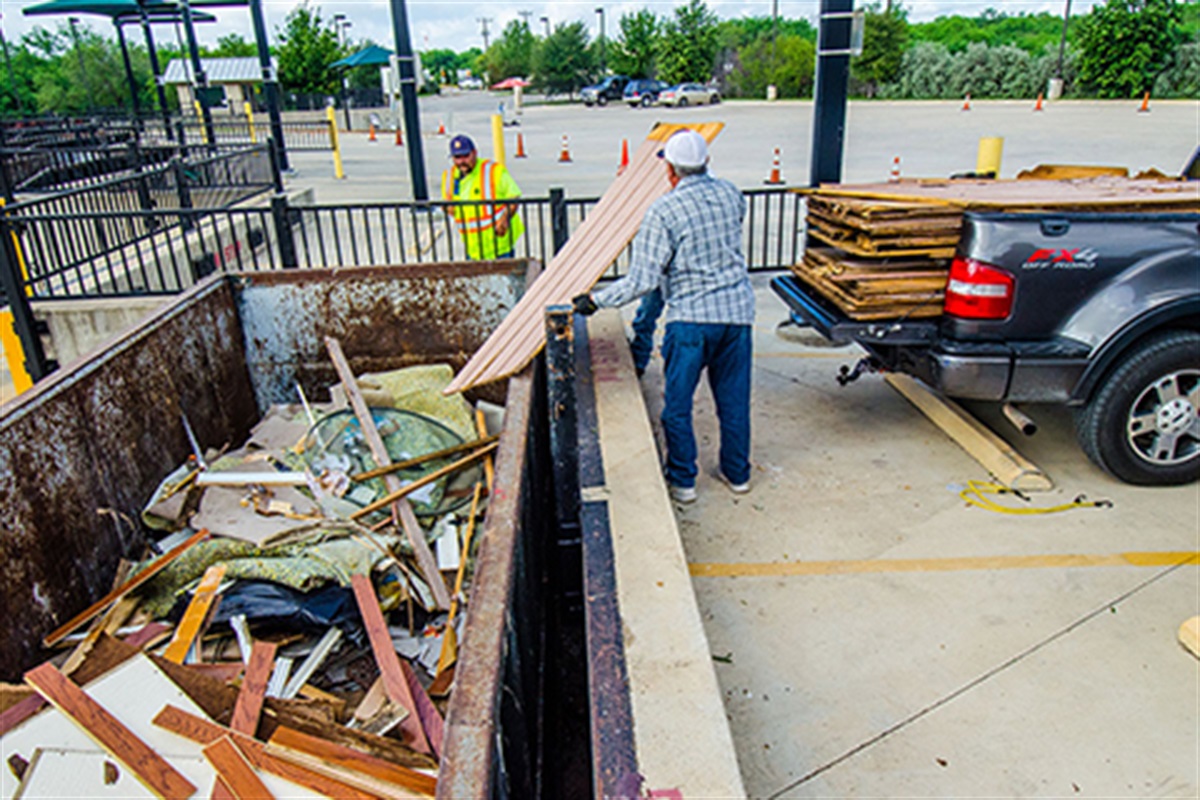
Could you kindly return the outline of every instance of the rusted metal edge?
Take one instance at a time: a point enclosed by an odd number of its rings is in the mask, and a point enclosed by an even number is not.
[[[607,501],[593,500],[582,503],[580,511],[588,664],[592,773],[595,797],[615,798],[628,796],[631,784],[636,785],[637,753],[616,581],[615,560]],[[586,317],[577,316],[575,338],[579,455],[579,483],[587,497],[589,489],[606,485],[599,437],[595,390]]]
[[[530,365],[509,381],[504,425],[496,461],[494,489],[480,540],[463,638],[460,647],[454,690],[446,722],[444,745],[436,797],[442,800],[491,796],[490,783],[496,754],[498,711],[500,706],[506,625],[517,568],[516,555],[524,501],[521,483],[526,467],[529,432],[533,403],[535,365]]]
[[[350,281],[363,278],[432,278],[489,276],[505,272],[522,275],[526,272],[528,259],[519,259],[511,261],[490,261],[444,262],[361,267],[342,267],[337,269],[335,274],[341,280]],[[304,283],[318,276],[323,276],[322,282],[328,282],[330,269],[296,269],[253,271],[227,274],[241,281],[277,285]]]

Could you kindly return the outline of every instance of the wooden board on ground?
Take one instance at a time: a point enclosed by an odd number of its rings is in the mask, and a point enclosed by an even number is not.
[[[1186,648],[1195,656],[1200,658],[1200,616],[1195,616],[1183,622],[1178,631],[1178,638],[1181,644]]]
[[[723,123],[684,125],[659,123],[633,155],[627,169],[612,183],[599,202],[517,304],[443,392],[451,394],[508,377],[519,371],[537,355],[544,343],[544,310],[547,305],[569,302],[573,296],[590,290],[633,238],[649,205],[670,189],[665,169],[657,154],[671,134],[683,128],[692,128],[711,142],[723,128]]]
[[[919,381],[907,375],[892,373],[885,377],[886,382],[908,400],[949,436],[1002,484],[1010,488],[1025,491],[1048,491],[1053,489],[1053,481],[1034,464],[1020,454],[1005,441],[952,401],[934,392]]]

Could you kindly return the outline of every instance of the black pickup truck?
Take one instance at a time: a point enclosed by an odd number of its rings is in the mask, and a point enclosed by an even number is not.
[[[811,326],[833,342],[858,343],[869,355],[852,373],[845,370],[839,380],[846,382],[865,368],[903,372],[917,377],[949,397],[1003,402],[1063,403],[1073,408],[1080,446],[1097,465],[1125,482],[1148,485],[1185,484],[1200,477],[1200,213],[980,213],[964,214],[963,233],[949,272],[942,316],[934,319],[861,322],[850,318],[791,274],[773,279],[772,287],[790,308],[795,322]]]

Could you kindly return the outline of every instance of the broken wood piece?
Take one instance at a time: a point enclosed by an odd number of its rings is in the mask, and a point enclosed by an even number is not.
[[[1178,638],[1181,644],[1191,652],[1193,656],[1200,658],[1200,616],[1195,616],[1182,623],[1178,631]]]
[[[352,481],[360,482],[372,479],[387,474],[418,466],[429,461],[436,460],[480,447],[498,441],[500,435],[489,436],[481,433],[481,438],[469,442],[465,442],[409,459],[393,463],[386,467],[382,467],[349,476]]]
[[[276,698],[280,697],[290,675],[293,659],[290,657],[279,657],[275,663],[274,669],[268,682],[268,686],[266,692],[266,696]]]
[[[326,336],[325,343],[348,399],[359,421],[363,435],[378,467],[390,466],[390,457],[355,380],[338,340]],[[448,591],[442,579],[421,527],[408,502],[402,499],[394,502],[394,516],[398,518],[416,558],[419,569],[433,594],[437,609],[448,608],[450,600]],[[389,492],[393,492],[400,488],[400,482],[395,476],[390,474],[383,477]]]
[[[490,456],[484,460],[485,475],[488,494],[490,497],[494,483],[494,456]],[[476,426],[479,436],[484,437],[488,436],[488,430],[485,412],[477,406],[475,409],[475,414]]]
[[[280,695],[281,699],[292,699],[298,694],[300,690],[338,644],[342,635],[341,630],[332,626],[321,639],[311,653],[289,679]]]
[[[401,729],[407,737],[409,746],[421,753],[432,753],[425,731],[420,721],[416,704],[404,675],[374,589],[368,576],[356,573],[352,578],[352,586],[388,698],[405,709],[409,715],[401,722]]]
[[[388,699],[382,677],[377,677],[354,712],[349,724],[350,728],[360,730],[382,736],[399,724],[408,715],[408,711]]]
[[[132,615],[140,603],[140,599],[126,595],[118,600],[104,613],[70,654],[60,668],[63,673],[69,675],[79,666],[102,634],[115,635],[120,628]]]
[[[343,782],[268,754],[263,744],[169,704],[154,717],[153,724],[194,742],[207,745],[229,735],[254,767],[330,797],[348,800],[378,800],[375,795],[361,791]]]
[[[25,680],[56,708],[70,719],[131,772],[149,789],[164,800],[190,797],[197,788],[91,697],[50,664],[44,664],[26,673]]]
[[[442,645],[436,669],[437,678],[457,660],[457,636],[454,624],[460,600],[470,548],[477,517],[482,485],[477,482],[470,507],[469,516],[455,581],[454,592],[443,636]]]
[[[307,486],[307,476],[306,472],[292,471],[264,470],[260,472],[231,471],[206,472],[199,476],[196,481],[198,486],[206,487],[211,486],[221,486],[234,487],[251,485],[274,486]]]
[[[217,772],[219,779],[237,800],[260,800],[273,798],[272,794],[255,772],[239,748],[227,735],[201,749],[205,757]]]
[[[903,396],[960,446],[1001,483],[1010,488],[1025,491],[1050,491],[1054,483],[1034,464],[1026,459],[999,436],[990,430],[956,403],[935,392],[910,376],[891,372],[884,380]]]
[[[172,628],[169,624],[158,622],[151,622],[125,637],[123,641],[128,645],[142,649],[151,648],[168,637],[172,633]]]
[[[172,639],[163,654],[163,658],[181,665],[206,624],[228,565],[222,563],[208,568],[204,574],[178,626]]]
[[[270,736],[265,752],[289,760],[300,757],[296,762],[315,771],[324,772],[369,792],[385,792],[387,797],[396,797],[396,786],[422,797],[432,797],[436,789],[436,778],[422,773],[286,727],[282,725]],[[398,795],[408,797],[412,794]]]
[[[401,659],[399,663],[410,692],[414,700],[416,711],[429,742],[433,755],[440,760],[444,733],[444,721],[440,713],[433,704],[417,676],[412,666],[405,660]]]
[[[458,471],[493,452],[498,446],[498,442],[493,442],[484,446],[475,452],[452,463],[427,474],[391,492],[387,495],[367,505],[350,515],[351,519],[357,520],[407,496],[413,492],[448,475]]]
[[[43,639],[43,646],[51,647],[63,638],[91,620],[123,596],[146,582],[180,556],[185,551],[209,536],[208,530],[202,529],[152,563],[120,587],[114,590],[61,626]]]
[[[263,702],[275,657],[277,645],[262,641],[254,641],[249,662],[239,693],[230,722],[230,728],[239,733],[254,736],[256,732]]]
[[[449,666],[439,670],[436,676],[427,689],[428,694],[434,698],[443,698],[448,696],[453,685],[456,669],[456,664],[452,662]]]

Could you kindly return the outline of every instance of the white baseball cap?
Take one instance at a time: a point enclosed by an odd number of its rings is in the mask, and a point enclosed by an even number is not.
[[[675,132],[668,140],[665,147],[657,155],[675,166],[688,168],[704,166],[709,159],[707,144],[703,136],[690,129],[686,129]]]

